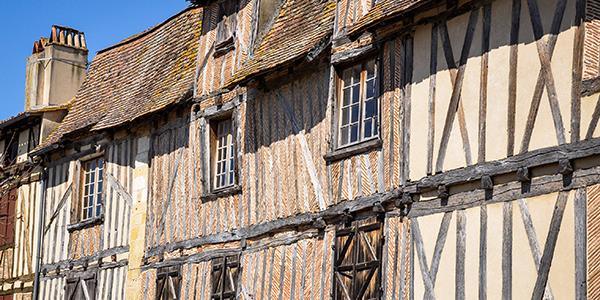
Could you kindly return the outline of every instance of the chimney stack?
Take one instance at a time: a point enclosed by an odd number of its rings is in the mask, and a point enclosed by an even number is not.
[[[74,29],[62,26],[54,25],[48,38],[43,37],[34,42],[32,54],[27,60],[25,102],[25,111],[63,105],[69,102],[75,95],[86,75],[88,51],[84,33]]]

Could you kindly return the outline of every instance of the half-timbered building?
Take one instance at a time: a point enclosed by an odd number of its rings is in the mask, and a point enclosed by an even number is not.
[[[54,25],[48,38],[42,38],[34,43],[32,53],[27,60],[24,112],[0,122],[0,299],[32,299],[32,293],[39,264],[40,252],[39,243],[42,233],[39,226],[42,214],[44,186],[43,182],[44,172],[43,162],[38,158],[29,155],[57,126],[66,114],[69,102],[79,87],[85,75],[87,60],[87,49],[84,33],[73,29]]]
[[[596,298],[600,294],[598,224],[600,87],[600,3],[596,0],[467,0],[455,1],[337,0],[198,0],[185,10],[162,23],[98,53],[62,124],[31,154],[45,161],[39,299],[444,299]]]

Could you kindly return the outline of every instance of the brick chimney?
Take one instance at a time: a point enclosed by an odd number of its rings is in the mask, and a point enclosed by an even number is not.
[[[25,111],[62,105],[68,103],[74,96],[86,76],[87,60],[88,51],[84,33],[74,29],[62,26],[54,25],[48,38],[43,37],[34,42],[32,54],[27,60],[25,102]]]

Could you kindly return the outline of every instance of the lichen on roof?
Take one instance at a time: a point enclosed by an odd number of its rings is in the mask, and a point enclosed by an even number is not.
[[[372,7],[369,12],[360,18],[349,28],[348,33],[350,35],[356,35],[373,25],[379,24],[384,20],[395,17],[412,9],[423,4],[431,2],[435,0],[381,0]]]
[[[224,87],[231,87],[253,76],[273,69],[300,58],[308,53],[325,38],[330,37],[333,30],[333,21],[335,9],[335,1],[311,0],[287,0],[283,4],[271,28],[264,37],[254,53],[254,57],[246,62],[238,72],[226,83]]]
[[[169,105],[185,99],[193,88],[198,40],[201,30],[202,8],[196,7],[189,7],[166,21],[143,32],[99,52],[91,63],[87,76],[73,101],[69,112],[63,121],[51,135],[35,150],[38,151],[57,143],[68,134],[85,129],[96,131],[124,124],[161,109]]]

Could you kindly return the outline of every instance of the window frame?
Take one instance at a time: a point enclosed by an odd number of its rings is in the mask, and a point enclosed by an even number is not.
[[[104,154],[99,154],[97,155],[80,160],[79,181],[78,180],[79,185],[78,192],[79,193],[77,209],[77,221],[81,223],[83,222],[87,222],[102,218],[103,214],[106,186],[106,160]],[[86,180],[86,166],[92,162],[96,162],[94,174],[95,180],[93,184],[94,188],[93,200],[94,202],[92,206],[85,206],[85,197],[87,197],[85,190],[87,185]],[[84,210],[92,207],[92,216],[85,216]],[[98,165],[98,161],[102,161],[102,165],[101,172],[102,170],[101,179],[98,175],[99,171]],[[102,189],[101,193],[97,193],[99,181],[102,185]],[[100,200],[98,203],[98,196],[100,195]]]
[[[335,118],[335,133],[334,137],[335,150],[339,150],[367,143],[381,138],[381,98],[380,91],[381,77],[380,60],[372,55],[366,58],[346,64],[338,68],[336,82],[336,93],[337,97],[336,101]],[[344,80],[344,73],[347,71],[352,72],[356,67],[360,67],[359,93],[358,108],[359,106],[358,119],[358,139],[351,143],[351,133],[348,134],[348,142],[342,145],[343,110],[345,107],[343,103],[344,99],[344,91],[346,87]],[[375,89],[373,97],[371,99],[375,101],[377,106],[376,111],[376,119],[375,123],[377,127],[369,137],[365,137],[364,127],[366,112],[366,105],[368,100],[366,97],[367,88],[366,90],[368,72],[367,67],[372,61],[374,68],[373,73],[374,87]],[[350,115],[348,124],[353,124]],[[350,106],[353,104],[349,102]]]
[[[212,192],[216,192],[236,186],[238,182],[237,174],[238,164],[238,160],[236,156],[237,152],[237,146],[235,141],[236,137],[235,131],[236,127],[232,112],[219,118],[210,119],[210,148],[210,188]],[[225,136],[219,135],[219,130],[224,123],[229,122],[229,131],[225,133]],[[226,183],[223,185],[218,185],[219,176],[225,176]],[[225,173],[219,173],[218,169],[220,163],[225,164]],[[224,150],[225,152],[223,160],[219,159],[219,150]],[[226,138],[226,144],[224,148],[221,144],[221,138]],[[230,182],[230,176],[233,176],[233,182]]]
[[[211,293],[210,298],[216,300],[222,300],[227,299],[232,300],[236,299],[239,291],[241,264],[241,254],[227,255],[211,259],[211,273],[210,277],[211,283]],[[229,282],[232,287],[232,291],[225,292],[225,282]],[[216,273],[214,272],[221,271],[217,279]],[[231,269],[235,269],[233,275]]]

